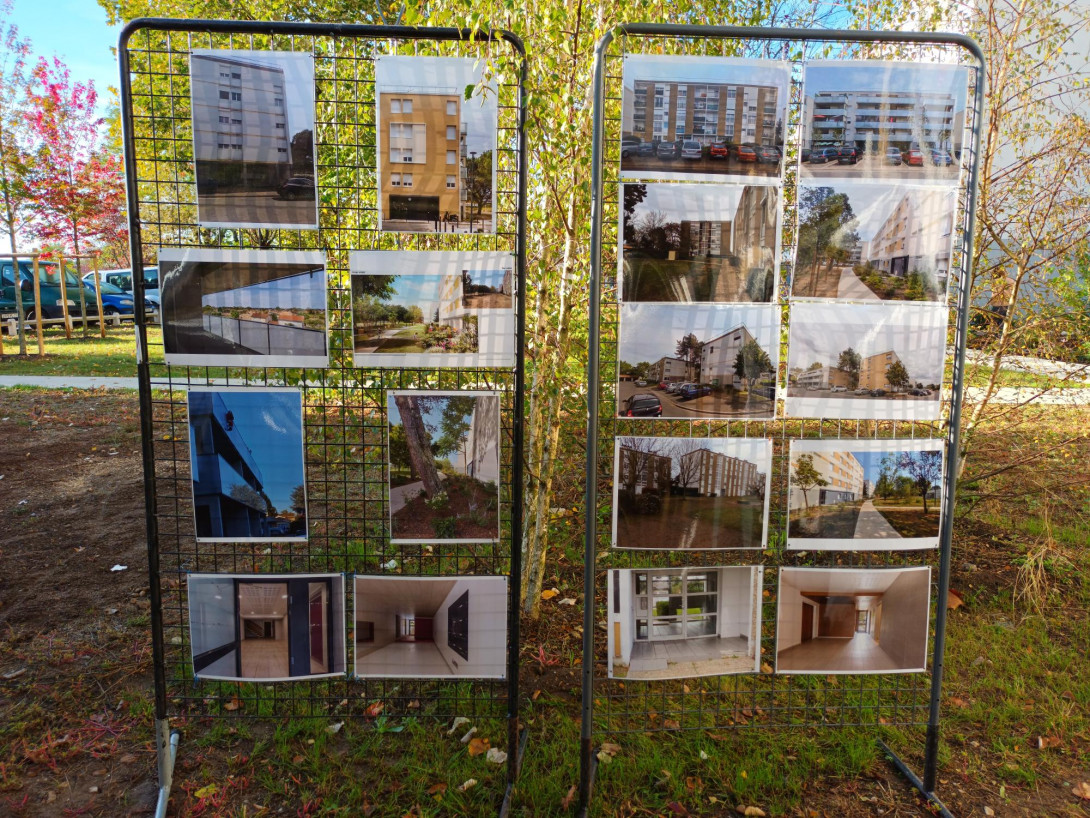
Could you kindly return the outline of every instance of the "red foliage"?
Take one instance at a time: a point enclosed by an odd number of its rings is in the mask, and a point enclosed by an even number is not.
[[[34,163],[29,182],[32,198],[33,222],[29,230],[41,241],[62,246],[69,253],[86,252],[91,246],[116,245],[126,239],[124,176],[122,160],[105,149],[103,121],[96,113],[97,96],[93,83],[72,82],[68,68],[56,57],[50,62],[42,57],[34,68],[28,122],[34,142]]]

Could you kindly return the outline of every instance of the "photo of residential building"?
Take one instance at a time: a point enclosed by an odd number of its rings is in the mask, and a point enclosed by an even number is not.
[[[390,481],[390,511],[392,542],[494,542],[499,536],[500,423],[499,396],[493,392],[389,391],[387,395]]]
[[[275,227],[299,229],[318,229],[314,140],[314,62],[311,54],[291,52],[194,49],[190,58],[190,81],[198,215],[200,225],[212,227]]]
[[[653,176],[668,179],[707,178],[711,176],[778,177],[781,170],[789,70],[785,65],[729,58],[626,55],[623,70],[621,173],[628,178]]]
[[[791,443],[789,471],[789,508],[788,547],[809,550],[902,550],[938,547],[940,519],[940,500],[943,470],[942,441],[933,440],[796,440]]]
[[[792,297],[870,301],[945,301],[950,270],[957,202],[957,189],[893,184],[881,185],[833,180],[828,185],[800,187],[799,247],[792,282]]]
[[[241,575],[189,574],[187,578],[190,640],[193,676],[200,679],[261,682],[294,681],[344,675],[346,667],[344,576],[337,574]]]
[[[507,646],[508,578],[504,576],[398,577],[356,575],[354,580],[355,602],[355,675],[360,678],[482,678],[501,679],[506,677]]]
[[[483,68],[470,58],[384,56],[375,60],[380,228],[389,231],[437,233],[442,232],[494,233],[495,148],[497,121],[496,86],[480,87]],[[476,87],[469,100],[463,97],[466,86]]]
[[[775,289],[779,207],[778,188],[770,185],[690,185],[631,183],[623,184],[619,256],[623,301],[684,302],[770,302]]]
[[[921,672],[926,670],[930,589],[930,567],[918,567],[891,569],[781,568],[777,598],[777,674],[863,674]]]
[[[617,569],[607,572],[609,609],[607,625],[608,677],[630,680],[658,680],[759,672],[760,655],[762,568],[755,566],[657,569]]]
[[[219,389],[192,387],[188,390],[189,440],[196,538],[200,541],[226,542],[307,540],[302,398],[296,389]]]
[[[513,259],[508,252],[417,252],[357,251],[350,253],[354,363],[359,367],[433,366],[438,367],[513,366],[515,329]]]
[[[691,369],[690,365],[686,360],[674,357],[665,356],[652,364],[648,371],[647,378],[654,383],[680,383],[691,379],[690,375]]]
[[[936,419],[939,413],[946,338],[947,308],[942,304],[889,303],[839,304],[799,302],[792,307],[788,349],[788,383],[786,409],[790,416],[890,419]]]
[[[324,253],[311,251],[163,249],[158,254],[164,353],[167,364],[198,366],[302,367],[328,367],[327,314],[327,283]]]
[[[774,415],[779,310],[771,305],[731,304],[727,305],[650,304],[637,302],[621,304],[618,353],[619,363],[617,399],[619,416],[684,418],[701,417],[764,418]],[[675,379],[664,379],[641,386],[619,373],[652,371],[652,360],[664,371],[668,366]],[[684,381],[677,379],[683,367],[677,361],[685,365]]]
[[[769,478],[771,473],[771,443],[765,439],[685,438],[621,436],[615,443],[613,546],[618,548],[647,549],[682,549],[761,548],[765,544]]]
[[[807,63],[804,76],[804,101],[801,127],[803,155],[800,170],[802,177],[929,179],[957,180],[964,135],[969,70],[962,66],[920,63],[900,63],[882,60],[817,60]]]

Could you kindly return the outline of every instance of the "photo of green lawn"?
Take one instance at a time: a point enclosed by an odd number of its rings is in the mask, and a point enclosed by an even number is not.
[[[791,449],[788,547],[804,549],[869,549],[888,550],[937,547],[939,531],[939,511],[943,464],[942,447],[939,441],[793,441]]]

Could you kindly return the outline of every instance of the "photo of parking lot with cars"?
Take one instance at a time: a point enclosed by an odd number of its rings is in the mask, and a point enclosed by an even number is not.
[[[625,58],[623,74],[621,173],[622,178],[705,179],[728,176],[779,178],[782,166],[787,96],[790,72],[786,64],[719,58],[630,55]]]

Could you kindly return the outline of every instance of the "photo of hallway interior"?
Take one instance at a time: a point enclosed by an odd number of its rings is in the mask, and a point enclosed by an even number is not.
[[[190,579],[190,603],[194,672],[204,678],[234,679],[271,681],[340,674],[345,670],[343,577],[337,576],[270,577],[259,579],[193,575]]]
[[[355,579],[355,623],[356,675],[360,677],[441,678],[503,678],[506,672],[508,589],[506,576],[490,577],[417,577],[411,578],[359,577]]]
[[[930,567],[900,569],[825,569],[783,568],[780,578],[777,637],[777,673],[872,673],[922,671],[926,665],[930,586]]]

